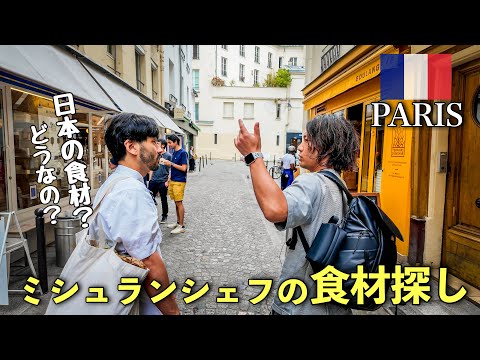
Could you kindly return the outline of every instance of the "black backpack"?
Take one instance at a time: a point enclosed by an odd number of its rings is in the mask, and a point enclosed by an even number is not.
[[[330,265],[347,274],[357,272],[357,265],[363,265],[365,274],[378,272],[378,265],[384,265],[386,273],[390,274],[394,272],[397,261],[396,237],[403,241],[401,233],[395,225],[383,211],[368,197],[361,195],[353,197],[336,175],[325,169],[319,172],[334,182],[347,195],[349,208],[346,214],[340,221],[336,216],[332,217],[329,222],[322,224],[310,248],[300,226],[294,228],[292,238],[286,242],[290,249],[294,249],[299,234],[307,259],[316,273]],[[347,293],[343,298],[349,300],[346,306],[353,309],[372,311],[380,308],[382,304],[376,304],[374,300],[378,295],[378,290],[369,297],[363,296],[363,304],[357,303],[357,297],[350,292],[356,280],[348,278],[343,284],[343,290]],[[376,279],[365,279],[366,283],[370,286],[375,283]],[[391,279],[386,279],[385,284],[385,293],[389,288]]]

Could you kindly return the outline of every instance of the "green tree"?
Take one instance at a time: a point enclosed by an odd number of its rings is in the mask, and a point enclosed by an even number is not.
[[[263,84],[263,87],[275,87],[277,86],[276,81],[276,77],[272,72],[271,74],[267,74],[267,76]]]
[[[275,82],[276,86],[281,87],[287,87],[291,84],[292,80],[290,72],[286,69],[279,69],[277,72],[275,79]]]

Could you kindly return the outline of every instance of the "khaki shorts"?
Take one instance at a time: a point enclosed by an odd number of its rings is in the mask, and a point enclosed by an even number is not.
[[[184,182],[170,181],[168,188],[168,193],[173,201],[183,201],[184,195],[185,185],[186,187],[186,182]]]

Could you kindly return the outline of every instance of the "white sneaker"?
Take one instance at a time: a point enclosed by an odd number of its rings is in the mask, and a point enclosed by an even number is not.
[[[172,228],[172,229],[177,227],[179,224],[177,223],[170,223],[172,224],[168,224],[167,227],[168,228]]]
[[[184,228],[186,227],[178,225],[175,229],[170,232],[171,234],[175,234],[184,233],[186,229]]]

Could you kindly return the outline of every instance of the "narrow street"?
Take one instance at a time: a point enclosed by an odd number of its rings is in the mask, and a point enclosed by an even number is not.
[[[276,231],[274,225],[265,220],[256,201],[249,175],[249,169],[241,161],[209,160],[205,166],[193,173],[188,173],[184,200],[186,233],[172,235],[165,224],[161,224],[163,239],[161,245],[162,254],[170,276],[170,281],[175,281],[178,305],[184,315],[267,315],[276,290],[285,248],[285,232]],[[469,301],[466,297],[454,304],[447,304],[439,300],[438,281],[431,280],[430,301],[415,305],[409,303],[397,306],[398,315],[480,315],[480,308]],[[43,315],[52,292],[40,296],[40,304],[35,306],[23,301],[23,295],[9,295],[9,306],[0,306],[0,315]],[[30,272],[23,259],[12,264],[11,271],[10,289],[22,289]],[[53,242],[47,247],[48,279],[50,288],[63,269],[55,266],[55,248]],[[262,292],[263,285],[249,286],[249,279],[273,280],[272,287],[264,300],[255,305],[249,302]],[[395,307],[389,302],[392,295],[389,291],[386,304],[374,312],[353,311],[357,315],[394,315]],[[169,199],[168,223],[176,221],[174,202]],[[195,281],[189,293],[182,291],[188,279]],[[188,304],[183,300],[197,292],[202,296]],[[231,298],[238,298],[238,302],[221,302],[229,293]],[[37,267],[37,260],[35,252],[31,257]],[[156,200],[161,215],[160,198]]]
[[[186,233],[172,236],[165,225],[161,225],[164,236],[161,247],[171,278],[177,282],[177,298],[180,300],[189,295],[181,292],[185,280],[189,278],[195,281],[191,295],[208,283],[210,289],[203,297],[187,305],[183,300],[179,302],[183,314],[268,314],[274,293],[273,287],[265,300],[255,306],[248,301],[260,294],[263,286],[248,286],[248,279],[274,279],[274,288],[281,269],[281,252],[286,232],[278,232],[271,223],[265,220],[256,202],[250,180],[247,176],[250,172],[243,162],[234,162],[214,160],[199,171],[188,175],[184,201]],[[238,297],[238,303],[227,303],[217,302],[217,298],[226,297],[217,289],[222,288],[236,288],[236,292],[231,293],[231,297]],[[172,201],[169,205],[169,222],[175,221],[175,207]]]

